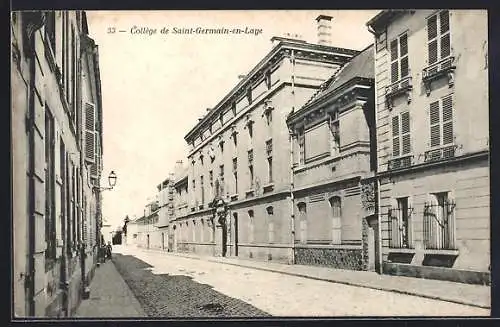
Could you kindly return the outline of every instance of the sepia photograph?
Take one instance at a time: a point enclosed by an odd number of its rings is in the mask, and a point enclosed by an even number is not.
[[[403,317],[489,317],[491,313],[489,76],[488,59],[488,11],[477,9],[305,10],[52,10],[12,11],[10,24],[12,257],[11,270],[12,320],[201,319]]]

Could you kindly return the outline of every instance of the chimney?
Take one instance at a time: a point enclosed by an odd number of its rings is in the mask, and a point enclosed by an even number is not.
[[[323,45],[330,46],[331,44],[331,21],[333,17],[325,15],[319,15],[316,19],[317,23],[318,39],[318,43],[319,45]]]

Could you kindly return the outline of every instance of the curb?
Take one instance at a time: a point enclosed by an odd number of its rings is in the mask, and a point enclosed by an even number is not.
[[[371,286],[360,283],[330,279],[312,276],[306,274],[283,271],[269,268],[258,267],[242,264],[215,260],[208,257],[204,258],[200,257],[185,255],[178,253],[162,251],[162,250],[138,248],[146,252],[157,252],[180,257],[196,260],[203,260],[211,262],[224,264],[258,270],[283,274],[298,277],[346,285],[382,291],[386,291],[406,295],[416,296],[429,299],[442,301],[485,309],[491,309],[491,305],[489,306],[474,303],[470,302],[451,299],[416,292],[408,291],[387,287]]]

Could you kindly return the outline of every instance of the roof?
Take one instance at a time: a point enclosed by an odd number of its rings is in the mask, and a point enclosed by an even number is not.
[[[183,169],[179,172],[177,176],[175,176],[174,185],[175,185],[183,180],[187,178],[188,174],[188,167],[183,167]]]
[[[384,29],[394,18],[408,11],[409,10],[391,9],[389,10],[383,10],[380,12],[366,23],[366,26],[370,27],[377,33]]]
[[[350,81],[356,78],[374,79],[374,48],[372,44],[363,50],[335,73],[330,79],[326,81],[318,91],[306,104],[303,108],[308,107],[337,90]]]

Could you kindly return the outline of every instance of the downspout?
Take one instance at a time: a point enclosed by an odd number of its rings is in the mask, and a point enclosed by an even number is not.
[[[376,186],[375,188],[377,205],[376,209],[377,221],[377,234],[378,236],[376,242],[377,262],[375,263],[376,267],[378,261],[378,266],[377,273],[381,274],[383,273],[382,250],[382,239],[381,216],[380,189],[380,179],[378,175],[378,165],[377,150],[375,156],[375,170]],[[375,40],[375,44],[374,51],[377,51],[376,41],[377,43],[377,33],[372,26],[367,24],[367,28],[370,33],[374,36]],[[377,106],[376,100],[374,101],[375,113],[375,142],[377,146],[377,132],[376,128],[378,119]],[[376,77],[374,82],[375,92],[375,96],[377,91],[377,82]]]
[[[291,235],[291,264],[295,264],[295,217],[294,208],[295,210],[294,201],[294,157],[293,146],[294,144],[293,133],[290,129],[289,135],[290,159],[290,215]],[[294,51],[292,48],[290,60],[292,65],[292,74],[291,78],[292,86],[292,114],[295,110],[295,60]]]

